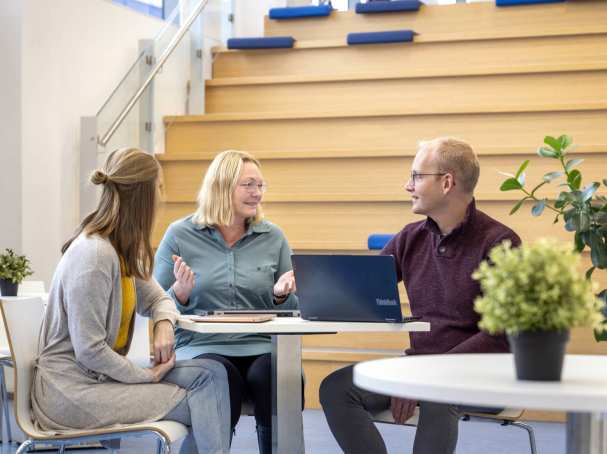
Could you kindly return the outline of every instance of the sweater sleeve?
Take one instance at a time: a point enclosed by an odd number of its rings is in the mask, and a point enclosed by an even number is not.
[[[401,255],[401,250],[402,242],[404,241],[405,233],[404,229],[393,237],[384,247],[381,251],[379,255],[390,255],[394,256],[396,269],[395,269],[397,277],[397,282],[403,281],[403,276],[400,259]]]
[[[175,281],[173,270],[174,266],[172,258],[173,255],[181,256],[176,238],[174,225],[170,225],[165,233],[159,245],[155,255],[154,266],[154,277],[160,285],[174,302],[178,309],[183,312],[188,307],[181,304],[175,294],[172,287]]]
[[[90,267],[74,273],[68,284],[64,287],[69,333],[77,362],[86,368],[99,374],[107,376],[118,382],[127,383],[145,383],[153,381],[153,373],[148,369],[139,367],[123,356],[115,352],[107,342],[107,315],[112,296],[113,281],[110,271],[101,267]]]
[[[484,353],[507,352],[510,350],[506,338],[503,336],[492,336],[485,332],[480,331],[457,345],[446,352],[450,354],[463,353]]]
[[[136,279],[137,299],[137,309],[139,313],[152,319],[154,323],[163,320],[169,320],[175,327],[179,313],[173,300],[171,299],[154,278],[148,280]]]
[[[451,349],[446,353],[482,353],[505,352],[509,352],[509,346],[506,337],[502,335],[494,336],[482,331],[473,335]],[[486,252],[485,256],[488,257],[489,251],[508,239],[511,243],[512,247],[519,247],[521,244],[521,238],[511,230],[501,235],[493,242]]]

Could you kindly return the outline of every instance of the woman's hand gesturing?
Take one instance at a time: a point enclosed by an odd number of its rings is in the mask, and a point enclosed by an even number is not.
[[[175,281],[172,287],[176,297],[182,305],[187,305],[195,283],[195,277],[194,273],[191,269],[181,257],[173,254],[172,258],[174,262],[174,273]]]

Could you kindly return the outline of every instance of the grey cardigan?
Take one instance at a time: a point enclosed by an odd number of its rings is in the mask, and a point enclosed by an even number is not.
[[[121,316],[122,300],[119,257],[109,241],[97,236],[88,237],[81,235],[73,242],[60,261],[52,281],[48,304],[39,339],[39,356],[36,363],[31,399],[35,421],[41,429],[55,431],[71,429],[97,428],[111,425],[136,423],[161,419],[185,397],[185,390],[168,383],[152,383],[152,372],[136,365],[112,349],[118,334]],[[174,303],[153,278],[148,281],[136,279],[137,313],[151,317],[155,322],[165,319],[175,324],[178,313]]]

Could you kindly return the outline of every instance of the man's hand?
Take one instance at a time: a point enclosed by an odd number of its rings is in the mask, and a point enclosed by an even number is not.
[[[154,337],[153,348],[154,362],[156,365],[168,362],[174,355],[174,328],[170,321],[166,320],[159,320],[154,327]]]
[[[172,287],[176,297],[182,305],[187,305],[190,296],[195,284],[195,278],[194,273],[184,260],[180,256],[172,255],[172,258],[174,262],[174,276],[176,280]]]
[[[391,397],[391,412],[396,424],[405,424],[406,421],[413,416],[417,404],[417,400],[412,400],[401,398]]]
[[[150,369],[153,375],[153,382],[156,383],[160,382],[170,370],[174,367],[176,359],[174,351],[166,362],[157,364]]]
[[[296,291],[296,285],[293,271],[292,270],[283,274],[278,280],[275,284],[273,288],[273,293],[274,297],[278,298],[282,298],[286,297],[290,293]]]

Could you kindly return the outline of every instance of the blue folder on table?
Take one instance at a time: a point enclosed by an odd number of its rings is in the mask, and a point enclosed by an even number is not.
[[[360,322],[390,322],[399,323],[403,322],[393,256],[331,255],[302,255],[294,254],[292,258],[300,309],[302,318],[309,320]]]

